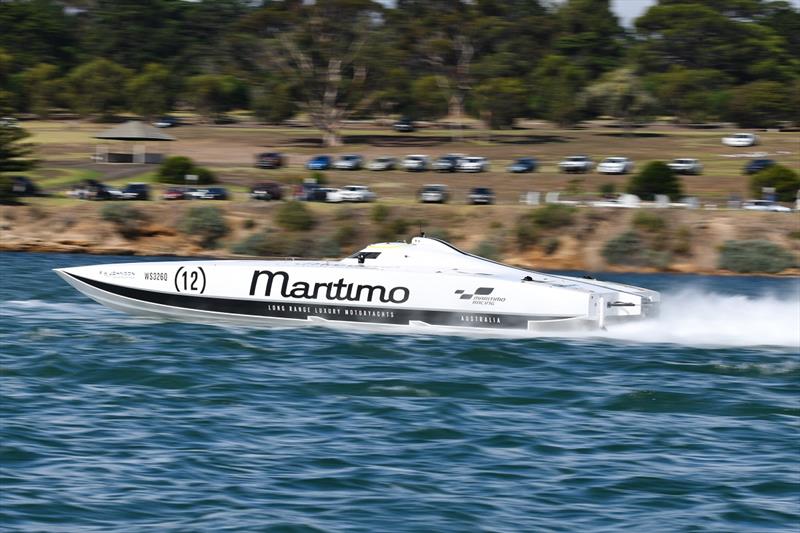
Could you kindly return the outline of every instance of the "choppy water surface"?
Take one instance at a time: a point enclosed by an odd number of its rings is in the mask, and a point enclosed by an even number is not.
[[[800,280],[617,275],[616,279],[661,290],[665,297],[664,313],[657,322],[616,328],[602,337],[522,339],[346,333],[324,329],[256,330],[146,321],[107,310],[75,292],[48,270],[54,267],[129,259],[43,254],[0,254],[0,394],[0,522],[3,531],[566,531],[797,531],[800,517]]]

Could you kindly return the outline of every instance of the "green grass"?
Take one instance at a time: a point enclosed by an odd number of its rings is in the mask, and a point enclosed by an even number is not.
[[[33,171],[33,176],[38,184],[45,189],[63,188],[80,182],[89,179],[101,179],[102,173],[94,170],[50,168],[46,171],[51,172],[55,171],[59,175],[52,177],[37,177],[37,173]]]

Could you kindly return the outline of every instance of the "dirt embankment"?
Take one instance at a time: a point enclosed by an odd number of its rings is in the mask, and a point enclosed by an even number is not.
[[[344,255],[385,237],[387,226],[399,221],[398,239],[407,239],[422,231],[445,237],[463,249],[492,256],[502,261],[538,269],[560,269],[598,271],[664,271],[694,273],[727,273],[718,268],[719,249],[725,241],[750,239],[769,240],[790,251],[800,265],[800,218],[797,214],[698,210],[650,210],[662,222],[651,229],[636,227],[635,216],[640,210],[578,208],[569,224],[563,227],[539,230],[529,244],[520,247],[520,222],[533,208],[522,206],[450,206],[399,205],[390,207],[388,219],[375,223],[371,205],[346,205],[308,204],[317,223],[311,232],[293,233],[280,230],[272,218],[280,204],[248,201],[220,202],[212,205],[223,210],[229,231],[212,249],[202,248],[199,237],[180,231],[180,221],[194,202],[164,203],[136,203],[134,207],[146,215],[136,238],[125,237],[117,225],[102,218],[100,209],[109,204],[74,201],[50,206],[46,203],[18,206],[0,206],[0,250],[128,255],[156,255],[238,257],[231,249],[250,236],[261,233],[277,242],[304,241],[302,255],[313,256],[328,255],[332,249]],[[603,251],[609,240],[634,229],[641,235],[643,243],[662,259],[657,266],[613,265],[606,261]],[[797,275],[800,269],[786,269],[782,274]]]

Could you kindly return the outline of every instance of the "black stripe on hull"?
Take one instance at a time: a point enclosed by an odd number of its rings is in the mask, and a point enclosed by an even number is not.
[[[442,311],[364,306],[357,306],[261,300],[221,298],[158,292],[120,286],[90,279],[72,274],[67,274],[81,282],[109,293],[135,300],[177,308],[224,313],[252,317],[261,317],[306,320],[313,316],[327,320],[379,324],[407,325],[414,320],[432,325],[502,329],[527,329],[529,321],[565,320],[577,317],[567,316],[539,316],[450,311]]]

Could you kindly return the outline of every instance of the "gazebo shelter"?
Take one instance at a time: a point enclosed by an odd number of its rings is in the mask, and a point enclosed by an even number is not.
[[[147,152],[146,141],[175,141],[175,137],[171,136],[148,124],[138,121],[129,121],[106,130],[93,137],[97,139],[123,141],[131,143],[131,150],[119,151],[111,151],[107,144],[97,145],[94,159],[99,162],[114,163],[142,163],[159,164],[164,158],[164,153]]]

